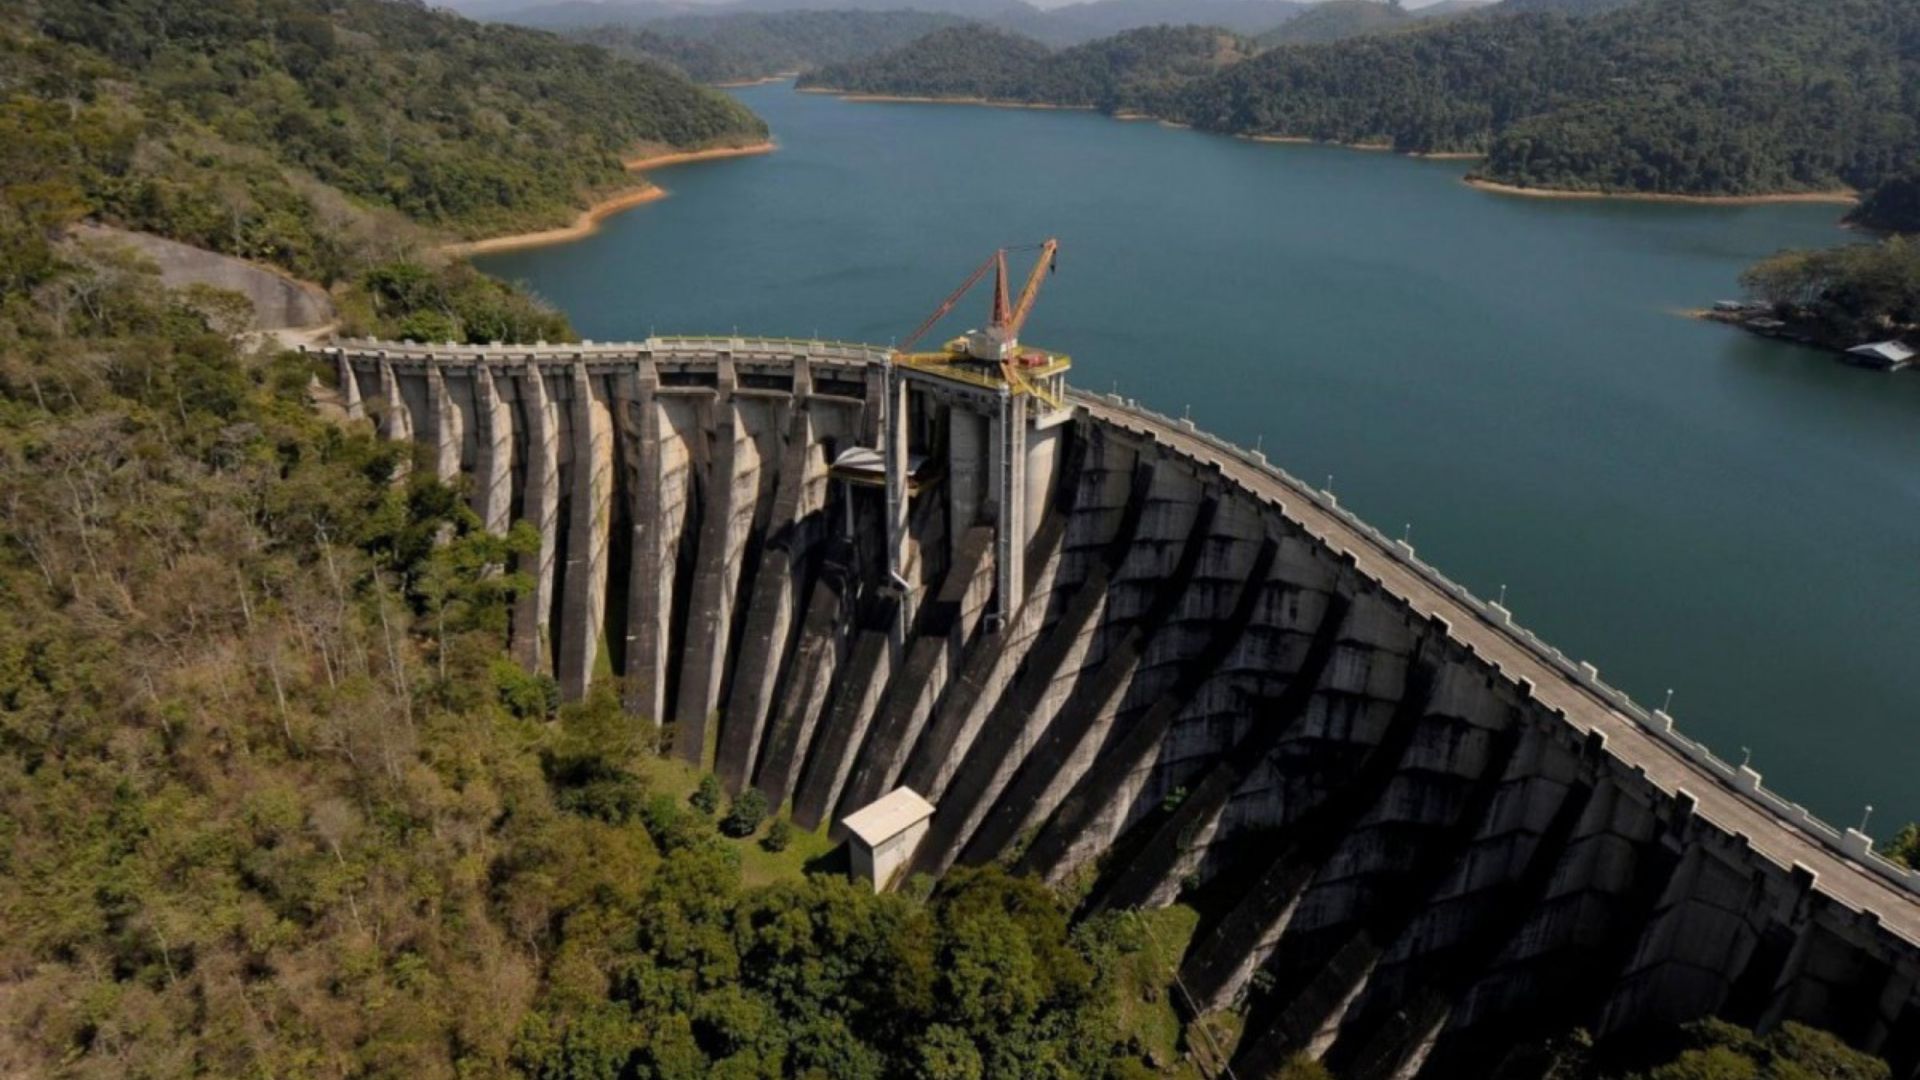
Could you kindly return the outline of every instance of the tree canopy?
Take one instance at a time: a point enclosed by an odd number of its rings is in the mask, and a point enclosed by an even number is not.
[[[1906,172],[1887,179],[1871,191],[1862,202],[1848,217],[1848,222],[1873,230],[1892,233],[1920,233],[1920,172]]]
[[[812,10],[775,12],[732,12],[714,15],[677,15],[650,20],[640,25],[615,24],[571,32],[569,36],[606,47],[616,53],[661,63],[703,82],[742,81],[813,70],[823,65],[855,60],[901,47],[935,30],[961,24],[962,17],[933,11]]]
[[[1282,45],[1246,59],[1226,55],[1214,71],[1196,70],[1192,35],[1134,39],[1133,69],[1159,72],[1154,95],[1101,94],[1117,78],[1067,79],[1049,73],[1104,54],[1099,43],[1049,56],[982,31],[948,30],[892,54],[822,70],[818,84],[878,93],[928,93],[1134,109],[1143,101],[1158,115],[1214,131],[1390,146],[1406,152],[1465,152],[1486,155],[1482,175],[1498,181],[1553,189],[1727,195],[1870,188],[1906,170],[1920,150],[1920,0],[1645,0],[1581,17],[1554,12],[1463,16],[1326,44]]]
[[[1767,304],[1776,314],[1838,345],[1853,345],[1867,340],[1910,335],[1920,321],[1920,243],[1908,238],[1893,238],[1880,243],[1847,245],[1825,250],[1780,252],[1745,271],[1741,281],[1750,294]]]
[[[979,26],[965,26],[939,31],[894,52],[863,61],[826,66],[802,79],[801,85],[856,92],[1021,101],[1103,109],[1166,112],[1175,108],[1180,90],[1252,54],[1251,43],[1226,31],[1197,26],[1145,28],[1057,51],[1018,35]]]

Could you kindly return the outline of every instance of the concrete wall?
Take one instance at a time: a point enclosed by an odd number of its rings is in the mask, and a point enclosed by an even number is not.
[[[526,350],[353,346],[341,351],[352,409],[422,447],[421,462],[469,491],[489,523],[524,517],[544,535],[514,626],[516,656],[557,675],[570,698],[611,677],[636,716],[662,724],[676,751],[822,825],[899,782],[928,793],[937,808],[910,861],[916,872],[999,860],[1083,890],[1092,909],[1189,902],[1203,917],[1182,969],[1191,1009],[1244,1012],[1235,1073],[1262,1076],[1296,1052],[1324,1057],[1342,1077],[1489,1076],[1521,1042],[1579,1026],[1610,1035],[1715,1013],[1762,1027],[1804,1019],[1890,1057],[1900,1078],[1920,1070],[1920,879],[1865,855],[1864,839],[1830,830],[1647,713],[1392,543],[1252,455],[1116,400],[1087,398],[1032,440],[1018,545],[1021,596],[994,620],[1004,544],[989,525],[983,419],[929,418],[955,486],[937,482],[908,507],[907,596],[887,590],[885,500],[827,477],[834,452],[879,441],[880,351],[815,343],[716,339]]]

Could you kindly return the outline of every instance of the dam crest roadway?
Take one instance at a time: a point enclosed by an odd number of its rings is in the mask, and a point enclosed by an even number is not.
[[[911,872],[997,862],[1083,888],[1091,911],[1190,902],[1202,918],[1179,972],[1196,1009],[1240,1008],[1247,1020],[1233,1070],[1263,1076],[1304,1052],[1349,1078],[1526,1075],[1510,1048],[1582,1025],[1601,1038],[1712,1015],[1765,1029],[1791,1019],[1825,1028],[1920,1078],[1920,875],[1878,857],[1862,832],[1833,829],[1678,733],[1666,713],[1645,710],[1426,564],[1261,456],[1116,396],[965,380],[899,363],[881,346],[735,337],[545,346],[468,346],[349,341],[313,351],[337,366],[341,407],[417,450],[413,466],[464,488],[490,532],[527,519],[542,537],[511,620],[514,657],[578,700],[597,680],[614,680],[629,712],[661,724],[677,757],[714,771],[732,792],[754,786],[806,828],[828,827],[900,785],[936,808]]]

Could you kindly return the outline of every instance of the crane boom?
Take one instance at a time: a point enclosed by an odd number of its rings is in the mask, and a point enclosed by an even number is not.
[[[991,268],[995,273],[990,319],[985,330],[970,331],[948,347],[950,351],[974,360],[1004,361],[1017,350],[1017,336],[1032,310],[1042,282],[1054,265],[1059,245],[1057,239],[1050,238],[1037,246],[1040,254],[1016,301],[1009,299],[1007,248],[999,249],[976,269],[925,321],[895,347],[896,353],[903,355],[951,311]]]
[[[1040,254],[1015,305],[1003,324],[1005,335],[1009,340],[1017,339],[1020,330],[1031,312],[1046,274],[1054,269],[1058,246],[1058,240],[1050,238],[1041,245]]]
[[[995,265],[995,280],[989,324],[996,327],[1005,325],[1013,308],[1009,301],[1007,280],[1008,276],[1006,249],[1002,248],[997,251],[994,257]]]
[[[1003,258],[1001,253],[985,261],[951,294],[943,302],[926,320],[896,346],[896,351],[903,352],[909,351],[920,339],[953,309],[985,274],[990,269],[996,265],[996,260]]]

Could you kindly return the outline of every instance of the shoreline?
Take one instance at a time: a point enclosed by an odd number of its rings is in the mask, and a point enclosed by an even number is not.
[[[1796,192],[1750,195],[1695,195],[1660,193],[1595,191],[1527,187],[1502,183],[1469,176],[1461,179],[1469,187],[1492,193],[1542,199],[1615,200],[1729,206],[1783,204],[1857,205],[1862,199],[1861,193],[1846,189],[1822,192]],[[943,104],[1064,111],[1098,111],[1096,107],[996,100],[974,97],[944,97],[858,93],[823,87],[804,87],[797,92],[837,95],[841,100],[858,103],[900,103]],[[1399,151],[1389,144],[1340,142],[1301,136],[1231,133],[1232,138],[1261,143],[1326,146],[1368,153],[1386,153],[1427,161],[1484,161],[1485,154],[1465,151]],[[1170,129],[1193,129],[1191,125],[1136,111],[1124,110],[1106,115],[1120,122],[1152,121]]]
[[[715,88],[726,89],[750,87],[790,80],[798,77],[801,72],[795,71],[774,74],[757,78],[723,81],[707,84]]]
[[[997,108],[1026,109],[1044,111],[1072,111],[1095,112],[1097,108],[1091,105],[1066,105],[1005,100],[966,96],[952,96],[902,95],[856,92],[824,87],[797,88],[800,93],[836,95],[840,100],[856,103],[890,103],[964,105]]]
[[[631,172],[642,172],[684,164],[697,162],[767,154],[777,150],[777,143],[769,139],[756,143],[691,151],[670,151],[651,153],[623,160],[623,167]]]
[[[1729,312],[1707,308],[1681,309],[1677,314],[1687,318],[1734,328],[1764,339],[1797,345],[1823,352],[1843,360],[1847,352],[1847,346],[1828,339],[1805,325],[1783,320],[1759,309],[1748,309]]]
[[[1285,145],[1319,146],[1370,153],[1389,153],[1398,156],[1421,160],[1442,161],[1459,161],[1482,160],[1485,155],[1477,152],[1454,151],[1400,151],[1388,143],[1361,143],[1325,140],[1304,136],[1295,136],[1264,134],[1236,134],[1230,137],[1252,142]]]
[[[1462,183],[1471,188],[1495,194],[1528,198],[1571,200],[1609,200],[1731,206],[1746,205],[1814,204],[1853,205],[1860,201],[1859,193],[1846,190],[1748,195],[1693,195],[1666,193],[1587,191],[1530,187],[1503,183],[1470,176],[1462,178]]]
[[[666,198],[670,191],[643,179],[640,184],[596,201],[578,214],[572,223],[547,229],[449,243],[437,247],[437,253],[457,258],[550,246],[575,241],[594,234],[605,220],[624,211]],[[694,151],[672,151],[642,155],[621,162],[626,171],[637,173],[689,163],[771,153],[778,147],[771,139],[759,143]]]

